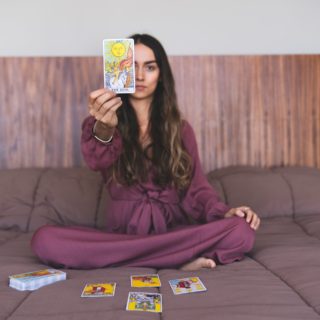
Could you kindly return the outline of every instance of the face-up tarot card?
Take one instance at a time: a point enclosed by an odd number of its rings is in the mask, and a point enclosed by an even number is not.
[[[104,87],[109,89],[119,94],[124,93],[135,93],[135,76],[134,53],[134,39],[104,39],[103,42],[104,78]]]
[[[96,283],[94,284],[86,284],[86,285],[82,292],[81,297],[105,297],[114,296],[115,293],[116,283]]]
[[[131,287],[161,287],[161,283],[158,275],[156,274],[146,274],[142,275],[132,275],[131,278]]]
[[[138,311],[155,312],[159,313],[162,312],[162,295],[158,293],[135,292],[134,292],[129,292],[127,303],[126,310],[131,311]]]
[[[170,280],[169,283],[175,295],[189,293],[205,291],[207,290],[206,288],[198,277],[190,277],[186,278]]]

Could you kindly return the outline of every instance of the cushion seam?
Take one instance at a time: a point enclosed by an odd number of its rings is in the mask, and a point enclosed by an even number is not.
[[[316,314],[320,315],[320,312],[317,311],[301,294],[285,280],[273,270],[269,268],[263,263],[257,259],[255,258],[251,258],[258,263],[268,271],[276,277],[295,293],[306,305],[313,309]]]
[[[8,239],[2,243],[1,242],[0,246],[2,246],[6,244],[10,241],[14,240],[25,234],[27,234],[27,232],[22,231],[15,236],[15,237]]]
[[[34,190],[32,198],[33,200],[32,207],[30,211],[29,217],[27,222],[26,231],[26,232],[30,232],[30,227],[31,221],[35,208],[35,202],[37,193],[39,189],[41,178],[42,180],[43,176],[49,169],[48,168],[46,169],[42,169],[36,184]]]
[[[29,292],[28,291],[25,297],[24,297],[12,311],[5,319],[7,320],[8,319],[16,312],[27,299],[32,293],[32,291]]]
[[[314,238],[320,240],[320,237],[319,237],[308,232],[306,228],[304,228],[304,226],[295,219],[295,218],[294,216],[293,221],[294,223],[299,226],[304,233],[308,236],[312,238]]]
[[[292,215],[290,215],[294,218],[296,214],[296,210],[295,199],[293,193],[293,189],[291,184],[290,184],[288,179],[286,179],[286,178],[282,173],[271,171],[274,173],[279,175],[287,185],[289,189],[290,193],[290,195],[292,203]]]

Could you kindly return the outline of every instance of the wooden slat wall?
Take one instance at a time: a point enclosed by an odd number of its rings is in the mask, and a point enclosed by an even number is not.
[[[262,166],[285,165],[304,165],[320,167],[320,55],[278,55],[272,56],[173,56],[170,60],[175,76],[180,107],[184,117],[190,121],[196,133],[200,155],[205,173],[213,169],[231,165],[257,165]],[[102,59],[97,57],[51,57],[49,58],[0,58],[0,168],[83,166],[79,143],[82,119],[87,115],[87,93],[102,86]]]

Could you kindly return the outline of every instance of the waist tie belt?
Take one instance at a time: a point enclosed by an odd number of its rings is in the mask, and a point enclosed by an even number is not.
[[[123,200],[136,202],[132,216],[128,224],[126,232],[130,234],[146,235],[152,233],[163,233],[167,231],[167,224],[172,218],[172,213],[170,209],[170,205],[177,205],[179,202],[179,198],[177,193],[174,189],[154,190],[147,189],[140,185],[137,187],[133,187],[130,191],[125,193],[125,199],[121,199],[120,195],[124,193],[118,191],[113,193],[113,200]]]

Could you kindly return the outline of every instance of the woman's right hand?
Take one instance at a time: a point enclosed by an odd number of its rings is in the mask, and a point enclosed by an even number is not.
[[[120,97],[117,97],[113,91],[104,88],[91,92],[89,95],[89,105],[88,103],[89,112],[102,126],[109,129],[113,129],[117,126],[118,122],[118,118],[116,112],[118,108],[122,105],[122,101]]]

